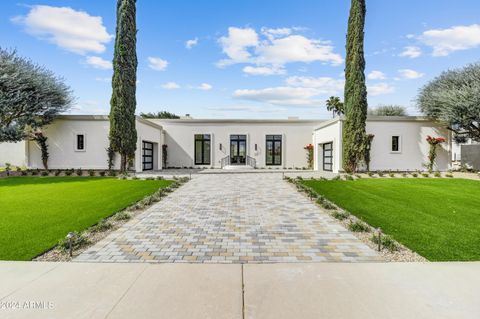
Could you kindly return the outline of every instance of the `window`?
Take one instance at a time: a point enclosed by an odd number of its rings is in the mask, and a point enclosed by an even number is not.
[[[327,143],[323,144],[323,170],[326,171],[332,171],[333,169],[333,143],[329,142],[331,143]]]
[[[401,151],[400,146],[400,136],[392,136],[391,143],[391,152],[397,152],[397,153]]]
[[[266,135],[266,165],[282,165],[282,135]]]
[[[75,150],[78,151],[85,151],[85,135],[83,134],[76,134],[75,141]]]
[[[195,151],[194,149],[195,157],[195,165],[209,165],[211,164],[211,160],[210,156],[211,152],[211,141],[210,134],[195,134],[194,139],[194,145]]]

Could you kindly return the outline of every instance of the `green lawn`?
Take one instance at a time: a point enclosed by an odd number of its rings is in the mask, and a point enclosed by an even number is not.
[[[364,179],[352,181],[305,181],[304,183],[338,205],[375,227],[381,227],[384,232],[391,235],[398,241],[432,261],[467,261],[480,260],[480,182],[471,180],[457,179]]]
[[[167,186],[172,182],[161,180],[121,180],[113,178],[83,177],[13,177],[0,180],[0,260],[29,260],[52,247],[70,231],[81,231],[95,224],[100,220],[111,215],[163,187]]]

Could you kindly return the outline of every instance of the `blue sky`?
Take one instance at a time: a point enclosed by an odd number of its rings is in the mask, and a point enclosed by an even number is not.
[[[331,95],[342,96],[346,30],[350,1],[224,0],[197,1],[175,0],[152,1],[138,0],[137,4],[138,60],[137,112],[168,110],[182,115],[188,113],[197,118],[285,118],[292,115],[307,118],[329,118],[323,101]],[[367,0],[366,44],[365,45],[370,107],[382,104],[398,104],[406,106],[411,114],[417,114],[414,100],[419,88],[444,70],[479,61],[480,51],[480,2],[472,0],[405,0],[401,1]],[[73,113],[108,114],[111,89],[110,84],[115,26],[116,0],[90,1],[15,1],[3,0],[0,15],[0,47],[15,48],[19,53],[63,76],[74,91],[77,101]]]

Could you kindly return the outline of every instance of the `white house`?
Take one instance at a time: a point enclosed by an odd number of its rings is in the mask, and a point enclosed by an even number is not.
[[[314,170],[337,172],[342,171],[342,140],[343,118],[337,118],[329,121],[315,120],[302,120],[294,118],[284,120],[194,119],[189,118],[174,120],[156,119],[148,120],[137,117],[136,126],[138,138],[134,168],[136,172],[158,170],[169,167],[222,168],[244,167],[290,169],[308,167],[306,145],[314,144]],[[367,121],[367,133],[374,135],[371,152],[371,170],[421,170],[428,159],[429,146],[425,139],[428,135],[445,138],[448,142],[440,145],[436,162],[436,169],[444,171],[450,167],[451,151],[451,137],[446,129],[427,119],[420,117],[370,117]],[[109,122],[107,116],[79,115],[61,116],[45,129],[49,151],[49,169],[81,168],[106,170],[108,159],[107,152],[108,142]],[[6,162],[16,165],[34,168],[43,168],[39,146],[34,142],[28,141],[19,143],[0,143],[0,167]],[[119,168],[118,155],[114,167]],[[166,159],[165,167],[163,163],[164,154]],[[162,153],[165,147],[166,153]]]

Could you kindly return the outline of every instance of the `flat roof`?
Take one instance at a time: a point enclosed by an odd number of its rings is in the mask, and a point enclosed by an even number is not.
[[[367,116],[367,122],[409,122],[421,121],[424,122],[436,122],[430,118],[423,116]],[[331,120],[325,121],[318,126],[314,130],[316,131],[323,128],[336,123],[339,121],[345,121],[345,116],[340,116]]]
[[[69,120],[73,120],[96,121],[108,121],[109,117],[106,115],[60,115],[55,118],[58,119]],[[136,120],[146,125],[148,125],[158,129],[162,129],[162,126],[150,120],[145,119],[139,116],[136,116]]]
[[[251,123],[283,123],[281,124],[288,123],[320,123],[326,121],[323,119],[195,119],[148,119],[146,120],[158,122],[173,123],[183,123],[181,124],[188,123],[242,123],[246,124]]]

